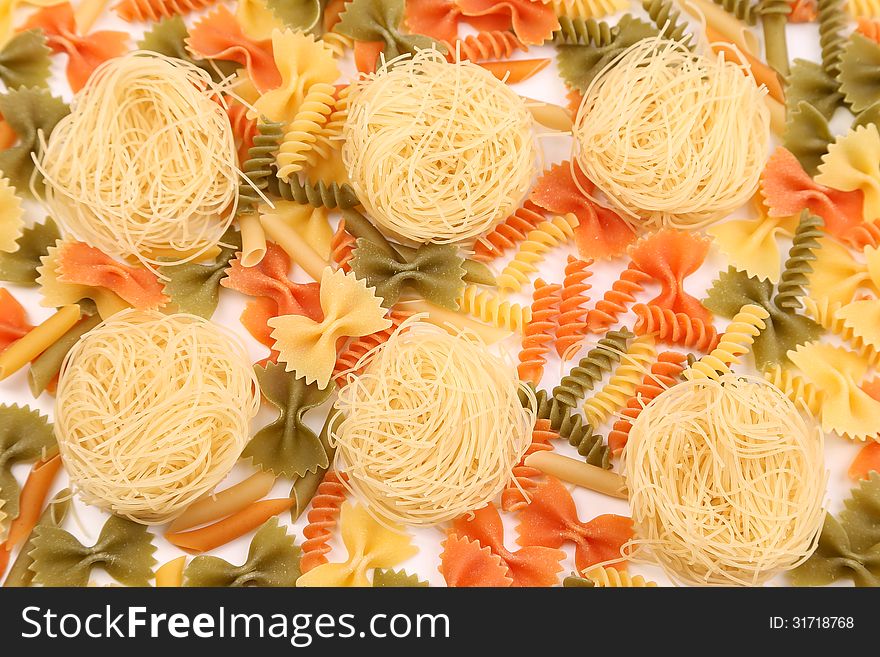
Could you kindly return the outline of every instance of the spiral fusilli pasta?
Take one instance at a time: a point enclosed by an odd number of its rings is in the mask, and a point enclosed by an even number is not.
[[[718,343],[717,331],[713,325],[699,318],[692,317],[684,313],[675,313],[671,310],[654,305],[638,304],[632,308],[638,319],[633,330],[636,335],[644,335],[653,334],[658,341],[681,346],[707,353],[716,347]]]
[[[524,205],[486,235],[478,239],[474,246],[474,259],[485,262],[493,260],[526,239],[527,235],[547,219],[533,203],[527,201]]]
[[[577,351],[576,346],[580,344],[586,332],[586,322],[587,310],[583,307],[589,300],[588,292],[592,286],[586,281],[593,275],[590,269],[593,260],[582,260],[573,256],[569,256],[565,269],[565,276],[561,293],[560,311],[556,336],[556,350],[558,355],[564,359],[570,358]]]
[[[467,285],[459,301],[460,310],[494,326],[510,331],[521,331],[531,320],[531,308],[505,300],[502,296],[490,290],[472,284]]]
[[[645,588],[658,586],[655,582],[645,580],[642,575],[631,576],[628,572],[619,570],[613,567],[596,567],[588,570],[584,573],[587,578],[593,581],[596,587],[609,588]]]
[[[663,37],[680,42],[688,47],[692,47],[692,37],[687,31],[687,24],[679,22],[680,14],[675,8],[671,0],[642,0],[642,6],[661,33]]]
[[[301,170],[308,160],[308,154],[318,139],[318,135],[330,116],[335,102],[334,97],[335,89],[333,85],[325,83],[317,83],[310,86],[295,116],[287,127],[276,157],[277,177],[287,181],[291,175]]]
[[[557,16],[562,18],[581,19],[598,18],[618,12],[626,8],[629,4],[624,0],[550,0],[552,6]]]
[[[779,364],[773,364],[764,371],[764,377],[779,389],[795,404],[803,404],[813,417],[820,417],[823,400],[823,394],[813,383],[809,382],[802,376],[793,373]]]
[[[346,183],[342,184],[334,183],[328,184],[323,181],[314,182],[307,180],[302,181],[295,176],[291,177],[288,181],[283,181],[274,175],[270,175],[267,180],[266,193],[273,197],[308,205],[315,207],[325,207],[329,209],[350,209],[360,204],[356,194],[352,187]]]
[[[531,454],[542,451],[553,451],[553,446],[551,441],[560,437],[558,433],[550,428],[550,419],[538,419],[532,433],[532,440],[520,463],[515,466],[512,471],[513,481],[506,487],[502,493],[501,501],[502,509],[507,512],[515,512],[529,503],[527,497],[537,486],[537,480],[543,474],[540,470],[525,465],[524,460]]]
[[[822,218],[816,215],[812,215],[808,210],[804,210],[801,216],[793,238],[793,242],[778,285],[775,300],[776,305],[785,312],[794,313],[802,306],[800,299],[805,293],[805,289],[809,284],[809,275],[813,273],[813,268],[810,263],[816,260],[816,252],[821,246],[820,239],[824,234],[823,230],[824,222]]]
[[[301,546],[302,552],[300,566],[303,573],[328,562],[326,555],[331,549],[329,541],[338,521],[341,508],[346,499],[346,487],[335,470],[327,471],[312,500],[312,508],[307,515],[308,523],[303,529],[303,535],[306,539]]]
[[[460,60],[468,60],[476,62],[488,60],[498,60],[507,59],[517,50],[527,51],[528,47],[520,41],[513,32],[498,30],[493,31],[484,31],[455,40],[442,42],[446,49],[446,56],[449,62]]]
[[[498,288],[519,292],[528,281],[530,276],[537,271],[537,266],[551,249],[570,241],[574,235],[574,229],[578,224],[577,216],[571,213],[557,216],[551,220],[543,222],[536,228],[529,233],[511,262],[507,265],[497,279]]]
[[[553,35],[553,43],[559,46],[586,46],[603,47],[611,44],[617,33],[617,28],[604,21],[599,21],[592,18],[572,18],[560,16],[559,20],[560,28]]]
[[[766,326],[765,320],[769,317],[769,313],[765,308],[752,304],[747,304],[736,314],[714,350],[691,365],[683,374],[686,379],[691,380],[701,378],[717,379],[726,374],[730,374],[730,367],[737,362],[740,356],[748,352],[755,338]]]
[[[242,172],[247,181],[239,183],[239,194],[238,212],[252,212],[264,200],[259,191],[265,192],[269,186],[269,179],[273,177],[272,163],[283,136],[283,123],[260,121],[257,126],[257,133],[254,137],[253,144],[248,150],[248,157],[242,165]]]
[[[519,355],[518,375],[521,380],[530,382],[537,386],[543,374],[543,368],[546,361],[545,355],[549,352],[553,339],[557,323],[561,298],[561,285],[555,284],[548,284],[539,278],[535,283],[532,305],[530,309],[531,319],[524,327],[523,332],[522,348]]]
[[[651,281],[651,277],[640,270],[634,263],[630,262],[610,288],[589,312],[587,317],[588,329],[594,333],[604,332],[610,326],[617,322],[619,315],[623,314],[636,299],[635,295],[643,291],[645,284]]]
[[[620,363],[612,376],[599,392],[585,401],[584,408],[587,421],[594,426],[598,426],[604,423],[615,413],[624,407],[627,401],[633,394],[642,378],[648,371],[649,364],[655,359],[656,355],[655,341],[652,335],[637,337],[632,341],[626,353],[622,357]]]

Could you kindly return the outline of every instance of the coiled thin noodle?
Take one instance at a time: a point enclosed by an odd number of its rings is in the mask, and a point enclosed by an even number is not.
[[[607,65],[587,88],[575,122],[576,159],[584,173],[633,224],[693,228],[711,223],[744,204],[755,193],[765,160],[769,136],[769,114],[762,97],[767,91],[761,88],[735,64],[723,58],[692,54],[683,43],[658,37],[641,40]]]
[[[490,353],[476,335],[465,332],[450,334],[447,330],[419,321],[419,314],[404,323],[390,338],[363,357],[367,369],[341,389],[335,407],[342,420],[330,434],[331,443],[337,445],[335,468],[348,477],[346,484],[380,520],[432,526],[483,506],[496,497],[512,478],[513,470],[528,448],[535,421],[535,398],[533,390],[517,381],[514,365]],[[518,395],[520,391],[528,398],[524,407]]]
[[[110,255],[136,258],[149,267],[178,264],[197,259],[217,245],[231,221],[236,208],[238,173],[234,134],[223,106],[215,100],[223,91],[206,72],[192,63],[146,51],[135,51],[110,60],[98,67],[72,102],[71,111],[52,131],[36,166],[46,181],[45,204],[51,215],[71,234]],[[150,252],[186,252],[188,257],[162,263]]]
[[[402,56],[380,66],[377,72],[353,82],[350,96],[349,113],[343,132],[342,157],[357,195],[377,225],[391,235],[417,243],[427,242],[448,243],[471,239],[494,227],[519,206],[529,189],[536,158],[531,115],[522,99],[485,69],[468,61],[450,63],[436,50],[421,50],[412,57]]]
[[[71,483],[86,502],[144,524],[165,523],[219,483],[233,467],[249,438],[249,423],[259,409],[258,387],[249,358],[242,344],[226,331],[202,318],[185,314],[164,315],[155,311],[122,310],[84,336],[66,355],[58,383],[55,413],[55,434]]]
[[[822,432],[814,422],[808,422],[780,390],[762,378],[727,375],[719,378],[685,381],[660,394],[635,418],[623,455],[636,536],[623,550],[632,560],[658,562],[672,579],[693,585],[756,585],[803,562],[814,550],[825,515],[823,507],[826,479]]]

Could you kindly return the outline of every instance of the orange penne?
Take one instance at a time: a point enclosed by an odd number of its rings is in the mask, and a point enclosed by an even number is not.
[[[168,532],[173,533],[178,533],[196,526],[202,525],[236,513],[270,493],[276,478],[270,473],[261,471],[235,485],[216,493],[206,495],[192,504],[177,518],[169,525]]]
[[[497,78],[510,84],[518,83],[527,80],[548,66],[551,60],[546,58],[539,59],[527,59],[508,61],[501,61],[481,62],[478,65],[488,70]]]
[[[758,84],[764,84],[767,88],[770,96],[781,103],[785,102],[783,89],[777,73],[771,68],[752,55],[736,48],[724,37],[707,25],[706,34],[711,44],[712,49],[717,53],[723,52],[730,61],[742,65],[748,65],[754,78]]]
[[[268,519],[290,508],[294,501],[288,498],[258,501],[240,511],[218,522],[196,530],[166,534],[165,538],[173,544],[183,549],[194,552],[204,552],[221,546],[255,529]]]
[[[870,442],[861,449],[853,461],[848,471],[848,475],[851,479],[856,480],[868,479],[869,473],[873,471],[880,472],[880,443],[874,442]]]
[[[19,514],[11,523],[5,545],[6,550],[10,551],[15,546],[29,536],[41,513],[50,488],[61,465],[60,455],[56,452],[53,456],[35,463],[20,494]]]

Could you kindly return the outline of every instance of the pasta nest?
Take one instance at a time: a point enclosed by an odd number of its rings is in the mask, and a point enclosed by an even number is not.
[[[728,374],[715,379],[701,378],[676,384],[652,400],[633,421],[623,456],[636,537],[623,548],[626,554],[636,561],[658,562],[671,578],[693,585],[756,585],[805,561],[815,548],[825,515],[823,507],[826,480],[823,433],[818,426],[804,418],[780,389],[761,378]]]
[[[658,37],[641,40],[613,60],[589,85],[577,113],[574,131],[577,159],[584,173],[633,225],[696,228],[723,217],[745,203],[757,189],[769,142],[769,111],[764,102],[765,88],[759,88],[740,66],[725,60],[723,55],[705,56],[692,53],[683,43]]]
[[[489,352],[475,335],[468,333],[450,334],[446,330],[418,320],[419,314],[403,322],[387,341],[366,354],[356,367],[366,366],[361,377],[350,377],[348,384],[340,390],[330,437],[337,448],[335,469],[346,475],[345,483],[381,519],[408,524],[433,525],[483,507],[503,491],[529,444],[535,420],[535,392],[517,380],[515,366]],[[527,398],[526,407],[518,400],[521,391]]]
[[[201,317],[184,314],[164,315],[156,311],[123,310],[88,333],[70,351],[64,361],[57,388],[55,434],[71,482],[86,502],[143,524],[166,523],[200,497],[214,488],[234,466],[249,438],[249,424],[259,408],[258,386],[246,349],[232,335]]]
[[[359,198],[379,227],[394,237],[416,243],[452,243],[472,239],[495,226],[518,207],[529,189],[536,159],[531,116],[522,99],[485,69],[468,61],[450,63],[436,50],[420,50],[413,57],[403,56],[383,64],[375,73],[352,84],[348,117],[344,127],[342,157]]]

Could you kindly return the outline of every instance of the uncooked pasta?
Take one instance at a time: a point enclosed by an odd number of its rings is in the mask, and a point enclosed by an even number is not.
[[[219,483],[233,467],[249,437],[249,424],[260,406],[256,379],[245,348],[226,331],[195,315],[130,310],[119,313],[86,334],[67,354],[58,383],[55,413],[55,433],[70,480],[86,502],[144,524],[158,524],[170,520]]]
[[[576,157],[584,173],[633,224],[695,228],[722,218],[745,203],[755,192],[765,160],[769,138],[769,113],[762,99],[767,90],[758,87],[750,76],[743,75],[742,67],[725,60],[723,54],[712,56],[695,55],[684,44],[659,37],[638,41],[602,70],[587,88],[575,121]]]
[[[635,561],[657,561],[673,579],[693,585],[756,585],[803,562],[814,550],[825,515],[823,504],[826,480],[823,433],[812,422],[808,422],[780,390],[764,379],[729,374],[716,380],[702,379],[680,383],[657,396],[635,419],[624,451],[625,469],[636,536],[624,549]]]
[[[161,263],[151,252],[186,252],[176,263],[195,260],[217,245],[233,218],[238,180],[235,139],[223,106],[214,100],[219,90],[207,72],[186,61],[144,51],[136,51],[101,64],[74,99],[70,114],[59,122],[46,143],[37,167],[46,181],[45,204],[53,216],[71,234],[108,254],[135,258],[152,267]]]
[[[343,132],[342,157],[359,198],[377,224],[392,236],[418,243],[431,241],[443,243],[466,241],[492,228],[518,207],[528,191],[536,159],[531,116],[523,100],[485,69],[468,61],[450,63],[435,50],[421,50],[412,57],[402,57],[383,64],[377,72],[353,83],[348,116]]]
[[[342,420],[331,433],[331,441],[337,445],[336,468],[347,475],[346,485],[368,503],[370,509],[385,520],[417,525],[437,524],[482,507],[495,498],[511,480],[512,471],[528,447],[535,419],[533,391],[518,382],[514,365],[490,353],[476,335],[465,332],[451,334],[441,328],[419,321],[419,315],[406,321],[387,341],[365,355],[366,370],[360,377],[351,377],[339,394],[336,410]],[[525,409],[517,397],[522,390],[532,401]]]

